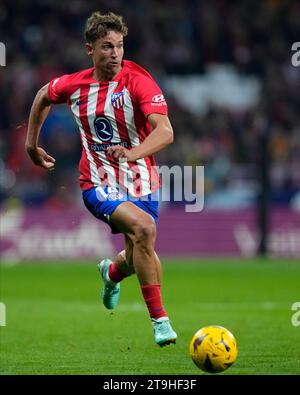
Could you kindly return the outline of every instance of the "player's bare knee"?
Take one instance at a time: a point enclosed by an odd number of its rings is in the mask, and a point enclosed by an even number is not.
[[[137,222],[134,228],[133,240],[132,240],[134,244],[140,244],[149,246],[150,245],[154,245],[155,240],[156,236],[156,226],[154,221],[153,221],[151,217],[150,219],[146,221],[142,221],[142,220]]]

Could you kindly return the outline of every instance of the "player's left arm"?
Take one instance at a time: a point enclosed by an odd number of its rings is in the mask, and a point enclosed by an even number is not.
[[[153,113],[148,116],[148,120],[152,127],[152,131],[141,144],[129,150],[125,148],[118,145],[111,147],[107,150],[108,155],[111,155],[114,159],[125,158],[130,162],[135,161],[138,159],[155,154],[163,149],[168,145],[172,143],[174,138],[173,133],[173,129],[171,125],[170,121],[167,115]]]

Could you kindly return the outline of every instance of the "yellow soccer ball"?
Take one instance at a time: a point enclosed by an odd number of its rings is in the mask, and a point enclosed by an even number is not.
[[[190,343],[189,350],[193,361],[197,367],[206,372],[213,373],[218,373],[226,370],[236,361],[238,353],[237,344],[234,336],[230,331],[223,327],[215,325],[211,325],[198,330],[192,338]]]

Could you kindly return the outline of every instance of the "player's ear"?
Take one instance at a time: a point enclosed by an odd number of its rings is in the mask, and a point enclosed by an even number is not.
[[[90,43],[86,43],[85,45],[87,54],[90,56],[93,55],[93,45]]]

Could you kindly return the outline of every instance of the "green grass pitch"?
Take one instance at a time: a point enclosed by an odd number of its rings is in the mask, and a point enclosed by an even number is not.
[[[122,284],[119,306],[113,313],[103,307],[100,300],[101,281],[94,263],[28,264],[0,267],[0,301],[6,305],[6,326],[0,328],[0,374],[95,374],[99,375],[162,374],[205,374],[193,364],[188,352],[189,341],[194,333],[203,326],[214,324],[225,326],[234,334],[238,342],[239,354],[236,363],[223,374],[227,375],[254,374],[295,375],[300,373],[300,326],[293,326],[291,320],[293,313],[291,307],[294,302],[300,301],[300,262],[283,260],[200,260],[164,260],[163,293],[164,303],[178,336],[177,344],[160,349],[154,342],[152,330],[136,277],[125,279]]]

